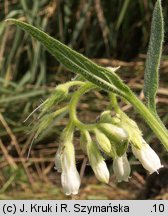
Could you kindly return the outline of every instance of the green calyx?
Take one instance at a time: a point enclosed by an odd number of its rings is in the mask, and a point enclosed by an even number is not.
[[[104,160],[101,154],[101,153],[98,148],[96,144],[96,142],[95,144],[92,140],[91,142],[88,142],[86,146],[87,146],[87,153],[90,163],[92,167],[96,166],[97,164],[100,160]]]
[[[108,137],[100,130],[96,128],[94,131],[96,138],[96,139],[101,150],[107,155],[113,158],[116,156],[116,149],[114,147],[111,143]]]
[[[115,125],[119,125],[120,121],[120,119],[116,117],[118,115],[116,115],[113,117],[112,118],[111,111],[112,110],[106,110],[102,112],[99,119],[99,123],[109,123]]]
[[[84,130],[85,131],[81,131],[80,134],[80,146],[82,150],[85,154],[87,154],[87,150],[86,147],[87,143],[91,141],[90,135],[89,135],[88,131]]]
[[[107,136],[111,143],[111,144],[116,150],[117,155],[119,156],[123,155],[126,151],[128,146],[129,141],[129,137],[127,132],[123,128],[107,123],[100,123],[98,126],[99,130]]]
[[[121,111],[119,115],[118,113],[118,118],[120,118],[120,126],[126,130],[129,135],[130,141],[131,144],[135,146],[135,147],[140,149],[142,144],[142,133],[139,128],[135,121],[134,121],[128,117],[125,113]]]
[[[65,152],[69,165],[70,164],[73,162],[71,160],[73,159],[74,160],[73,163],[75,163],[75,152],[73,143],[74,127],[74,126],[71,121],[70,121],[64,129],[61,135],[60,140],[60,145],[62,146],[63,152]]]

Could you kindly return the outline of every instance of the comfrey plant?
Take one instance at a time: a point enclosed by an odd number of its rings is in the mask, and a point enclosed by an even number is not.
[[[146,143],[138,126],[131,118],[121,110],[117,102],[117,98],[123,99],[130,103],[146,122],[167,150],[168,148],[168,132],[157,114],[155,99],[158,87],[158,73],[162,49],[163,36],[164,32],[163,27],[163,21],[161,4],[161,0],[157,0],[154,10],[153,15],[150,40],[146,63],[144,86],[144,93],[146,100],[146,104],[143,104],[126,84],[121,80],[117,74],[118,68],[105,68],[97,65],[87,58],[80,54],[33,26],[16,19],[8,19],[7,22],[15,24],[27,32],[43,44],[52,55],[69,70],[77,74],[74,80],[68,82],[57,86],[48,99],[44,101],[40,107],[41,111],[36,127],[36,132],[35,139],[54,121],[61,118],[69,113],[69,121],[61,135],[60,144],[55,157],[55,166],[58,172],[61,172],[61,180],[64,192],[68,195],[73,194],[77,194],[80,186],[80,177],[76,167],[75,156],[75,149],[73,143],[74,130],[80,130],[80,145],[85,155],[86,154],[97,179],[102,182],[108,183],[110,175],[105,160],[108,157],[113,160],[113,169],[118,181],[128,181],[130,174],[130,166],[126,153],[129,145],[131,145],[132,151],[136,158],[140,161],[142,165],[149,173],[158,172],[162,166],[159,158],[152,148]],[[91,90],[103,90],[107,92],[114,111],[116,115],[111,115],[111,110],[108,109],[102,112],[97,121],[92,124],[86,124],[80,121],[77,116],[77,105],[82,95]],[[67,101],[67,105],[57,110],[53,111],[56,105],[63,101]],[[71,89],[71,94],[68,92]]]

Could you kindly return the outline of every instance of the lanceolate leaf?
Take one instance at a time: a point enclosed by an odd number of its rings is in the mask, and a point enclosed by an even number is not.
[[[158,87],[159,77],[159,68],[162,51],[162,46],[164,34],[163,19],[161,4],[161,0],[158,0],[156,3],[153,14],[151,30],[151,33],[149,45],[147,56],[145,73],[144,88],[144,92],[148,105],[149,109],[154,112],[156,112],[156,110],[155,99]]]
[[[60,42],[54,39],[45,33],[34,27],[21,21],[14,19],[8,19],[8,21],[15,24],[23,29],[30,34],[44,45],[52,55],[53,55],[66,67],[71,71],[80,75],[84,77],[84,78],[107,91],[111,91],[116,93],[124,97],[133,105],[146,121],[156,134],[168,150],[168,145],[167,143],[168,137],[166,128],[160,122],[153,113],[149,111],[146,107],[133,93],[111,69],[104,68],[97,65],[82,55],[76,52]],[[155,10],[159,11],[158,7],[161,9],[158,4]],[[154,56],[154,51],[150,51]],[[160,0],[159,3],[160,5]],[[155,80],[156,83],[156,79]]]
[[[57,40],[51,37],[45,33],[33,26],[24,22],[14,19],[10,19],[6,20],[9,21],[15,24],[30,34],[44,45],[51,54],[66,67],[71,71],[73,72],[81,75],[89,81],[102,88],[105,90],[109,91],[113,91],[124,97],[126,97],[130,91],[130,90],[115,73],[110,70],[97,65],[87,58],[68,47]]]

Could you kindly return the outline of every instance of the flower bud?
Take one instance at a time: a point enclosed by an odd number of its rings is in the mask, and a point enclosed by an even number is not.
[[[106,154],[111,157],[115,157],[116,155],[116,151],[113,145],[112,146],[110,141],[105,134],[100,131],[99,129],[95,129],[94,131],[95,133],[96,139],[98,143],[101,150]]]
[[[120,157],[116,157],[113,161],[113,170],[118,182],[125,181],[127,182],[129,178],[130,174],[131,171],[129,162],[127,158],[126,153]]]
[[[158,156],[152,148],[147,144],[143,138],[142,137],[141,148],[139,149],[137,148],[132,145],[132,149],[133,153],[135,156],[141,163],[144,168],[149,171],[150,175],[151,174],[154,172],[158,172],[158,170],[162,167],[164,167],[161,164],[160,160]]]
[[[127,149],[128,145],[129,137],[127,132],[123,128],[116,126],[112,124],[106,123],[100,123],[98,127],[109,139],[112,145],[116,150],[117,155],[120,156],[124,154]]]
[[[64,146],[63,151],[61,159],[62,170],[61,177],[61,181],[64,193],[67,195],[74,194],[74,195],[77,194],[80,186],[80,177],[78,172],[76,168],[75,161],[75,153],[73,144],[70,142],[68,142],[64,144]]]
[[[112,123],[111,111],[110,110],[106,110],[104,111],[100,114],[99,121],[101,123]]]
[[[117,116],[112,117],[111,115],[111,111],[109,110],[105,110],[105,111],[101,113],[99,121],[101,123],[106,123],[115,124],[113,125],[117,124],[116,125],[120,123],[120,119],[118,118],[115,117]]]
[[[44,114],[47,110],[51,109],[52,106],[57,104],[64,100],[67,96],[68,94],[69,86],[66,85],[66,82],[65,84],[61,84],[57,86],[49,98],[45,101],[43,106],[42,109],[40,116]]]
[[[96,178],[100,181],[104,183],[108,183],[109,181],[109,172],[106,164],[103,157],[102,156],[100,152],[95,143],[91,141],[92,142],[87,143],[87,152],[90,164],[95,174]]]

